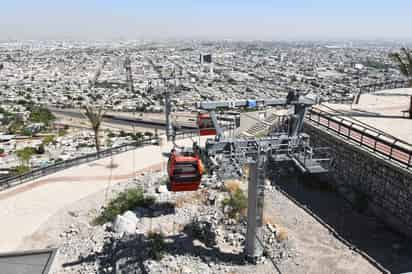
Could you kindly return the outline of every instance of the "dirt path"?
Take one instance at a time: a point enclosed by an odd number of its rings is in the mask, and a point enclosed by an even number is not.
[[[344,244],[333,236],[328,230],[307,213],[292,202],[279,192],[276,191],[266,194],[264,214],[266,220],[286,229],[288,235],[293,241],[299,254],[292,260],[279,266],[283,273],[311,273],[315,274],[323,273],[327,274],[332,273],[382,273],[360,255],[351,250]]]
[[[74,203],[94,193],[104,190],[110,184],[115,184],[119,182],[133,177],[136,172],[143,170],[157,169],[164,166],[167,160],[163,155],[163,152],[170,151],[171,144],[160,146],[147,146],[113,156],[113,160],[117,167],[115,168],[109,168],[111,162],[110,158],[101,159],[94,162],[76,166],[19,186],[3,191],[0,195],[0,217],[1,221],[0,252],[11,251],[22,245],[22,240],[27,237],[33,234],[37,229],[60,209],[66,206]],[[178,145],[191,145],[192,143],[190,139],[178,140]],[[201,142],[205,142],[206,138],[201,138]]]
[[[44,179],[40,179],[34,183],[27,184],[22,186],[23,187],[13,189],[6,193],[0,193],[0,200],[3,200],[18,194],[30,191],[36,188],[49,184],[53,183],[70,181],[74,184],[81,183],[85,183],[97,181],[107,182],[109,178],[105,175],[103,176],[63,176]],[[154,171],[158,171],[162,168],[162,164],[154,164],[154,165],[138,170],[138,171],[126,174],[116,174],[111,176],[111,180],[117,181],[120,180],[124,180],[129,179],[134,177],[136,173]]]

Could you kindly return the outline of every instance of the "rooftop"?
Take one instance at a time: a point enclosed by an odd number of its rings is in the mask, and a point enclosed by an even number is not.
[[[356,123],[361,122],[371,127],[378,129],[403,141],[412,144],[412,119],[408,119],[408,113],[404,114],[403,111],[408,110],[412,94],[412,88],[399,88],[380,91],[372,94],[362,94],[358,104],[351,105],[326,103],[325,106],[320,106],[319,108],[332,114],[334,114],[338,117],[343,117]]]

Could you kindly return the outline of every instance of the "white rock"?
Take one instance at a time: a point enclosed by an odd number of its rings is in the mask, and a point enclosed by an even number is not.
[[[156,192],[159,193],[165,193],[169,190],[167,190],[167,186],[165,185],[159,185],[161,186],[157,187]]]
[[[122,216],[130,221],[134,223],[137,223],[139,221],[135,213],[131,211],[126,211]]]
[[[114,227],[113,227],[115,232],[122,234],[126,233],[127,234],[134,234],[136,230],[136,226],[137,222],[133,222],[133,220],[129,220],[129,219],[124,217],[120,215],[118,215],[115,220],[114,223]]]
[[[277,231],[275,227],[271,224],[267,224],[267,226],[270,232],[276,234]]]
[[[189,274],[194,272],[189,268],[190,267],[185,266],[183,266],[181,270],[181,273],[184,274]]]

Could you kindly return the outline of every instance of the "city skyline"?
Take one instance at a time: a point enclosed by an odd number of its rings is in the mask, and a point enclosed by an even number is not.
[[[220,1],[198,1],[190,0],[168,1],[163,0],[149,1],[79,1],[54,1],[48,0],[38,1],[18,0],[3,4],[0,13],[0,35],[3,39],[92,39],[191,38],[256,40],[297,39],[400,39],[411,40],[412,36],[408,28],[412,22],[408,12],[412,7],[412,3],[403,0],[387,1],[358,1],[350,0],[340,3],[324,0],[283,2],[277,1],[236,1],[232,0]]]

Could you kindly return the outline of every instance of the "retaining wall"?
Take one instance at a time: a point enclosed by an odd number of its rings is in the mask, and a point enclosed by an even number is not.
[[[305,122],[304,130],[311,136],[311,142],[313,147],[329,147],[331,150],[332,164],[330,172],[327,177],[328,181],[336,186],[338,191],[350,200],[355,202],[357,198],[361,195],[368,209],[372,210],[377,216],[394,229],[402,233],[412,237],[412,172],[386,160],[375,154],[370,153],[367,149],[361,147],[332,133],[318,127],[309,122]]]

